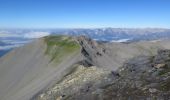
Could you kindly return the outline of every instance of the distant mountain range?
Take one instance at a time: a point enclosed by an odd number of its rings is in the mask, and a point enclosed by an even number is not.
[[[76,36],[84,35],[89,37],[97,41],[114,42],[130,42],[146,40],[169,39],[167,38],[170,38],[170,29],[152,28],[147,28],[141,29],[135,28],[137,29],[123,28],[97,28],[95,29],[0,29],[0,52],[2,53],[0,56],[4,54],[3,51],[8,51],[13,48],[24,45],[26,43],[28,43],[34,39],[37,38],[49,35],[58,34],[63,34],[67,35]]]
[[[170,29],[162,29],[154,28],[156,29],[151,28],[141,29],[134,29],[118,28],[103,28],[99,29],[77,29],[67,30],[63,32],[64,34],[73,35],[86,35],[94,39],[102,41],[109,41],[118,40],[120,41],[122,39],[126,39],[134,41],[135,39],[135,41],[146,40],[151,40],[163,38],[169,38],[170,36]],[[58,34],[61,34],[59,33],[55,32]]]

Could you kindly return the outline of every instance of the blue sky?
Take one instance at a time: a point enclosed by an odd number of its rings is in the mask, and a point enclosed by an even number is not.
[[[0,0],[0,28],[85,28],[108,27],[115,27],[136,28],[154,27],[161,28],[170,28],[170,0]]]

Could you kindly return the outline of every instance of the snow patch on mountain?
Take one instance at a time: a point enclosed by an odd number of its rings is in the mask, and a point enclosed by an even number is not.
[[[129,39],[122,39],[118,40],[113,40],[110,42],[127,42],[131,40]]]

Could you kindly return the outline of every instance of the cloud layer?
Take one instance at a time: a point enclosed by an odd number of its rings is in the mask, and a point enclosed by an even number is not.
[[[31,32],[24,34],[23,38],[24,37],[25,38],[38,38],[50,35],[50,33],[48,32]]]
[[[7,50],[17,47],[21,46],[22,45],[14,44],[16,45],[12,45],[0,46],[0,50]]]
[[[13,31],[5,31],[1,30],[0,33],[0,41],[1,41],[7,45],[0,45],[0,50],[8,50],[13,48],[18,47],[30,42],[32,40],[36,38],[39,38],[50,35],[50,34],[49,32],[35,31],[23,31],[19,32]]]

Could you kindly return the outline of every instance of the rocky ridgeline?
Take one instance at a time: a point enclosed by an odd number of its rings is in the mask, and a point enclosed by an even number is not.
[[[99,56],[101,57],[104,52],[98,52],[101,50],[97,48],[96,43],[89,40],[89,43],[85,42],[86,41],[81,41],[81,36],[79,41],[82,46],[82,52],[87,59],[86,60],[88,63],[88,67],[81,66],[77,67],[78,69],[71,73],[67,76],[59,83],[58,83],[51,89],[50,89],[37,97],[41,100],[61,100],[65,99],[70,100],[113,100],[111,99],[118,100],[128,100],[126,99],[135,100],[146,100],[144,99],[151,100],[155,99],[158,100],[169,100],[170,98],[170,50],[158,50],[158,54],[154,56],[139,56],[129,60],[125,62],[123,66],[116,71],[106,71],[102,69],[104,68],[100,68],[90,65],[95,65],[95,63],[93,62],[89,62],[89,59],[93,61],[94,58],[89,58]],[[84,45],[85,43],[89,44],[90,43],[95,47],[85,47],[89,45]],[[93,52],[92,54],[88,54],[89,49]],[[97,52],[101,53],[101,55],[98,55]]]
[[[128,100],[126,99],[135,100],[146,99],[151,100],[155,99],[162,100],[169,100],[170,91],[170,49],[170,41],[148,41],[129,43],[111,43],[97,42],[87,37],[83,36],[76,37],[64,36],[49,36],[44,38],[37,40],[25,46],[17,48],[13,50],[8,54],[0,59],[0,77],[1,81],[0,88],[0,99],[5,100],[61,100],[65,99],[70,100],[118,100]]]
[[[118,68],[114,65],[113,60],[110,56],[110,52],[104,47],[104,45],[84,36],[81,36],[76,38],[81,47],[82,62],[76,64],[79,65],[75,68],[80,70],[75,70],[68,74],[68,76],[64,77],[61,82],[58,83],[51,88],[46,91],[38,96],[38,99],[43,100],[55,100],[57,97],[57,100],[61,100],[65,99],[72,100],[112,100],[110,99],[119,100],[125,100],[129,99],[134,100],[141,100],[146,99],[150,100],[154,99],[163,100],[170,99],[170,50],[164,49],[166,50],[158,50],[157,55],[153,56],[149,56],[143,55],[135,57],[125,62],[122,67]],[[113,70],[108,70],[111,68]]]
[[[157,55],[155,56],[142,56],[136,57],[126,62],[122,68],[115,72],[112,72],[112,76],[105,78],[108,80],[113,80],[111,81],[102,80],[104,81],[97,87],[93,85],[89,90],[89,91],[84,92],[80,91],[76,93],[73,95],[69,96],[69,100],[120,100],[129,100],[127,99],[134,100],[162,100],[169,100],[170,98],[170,50],[159,50]]]

